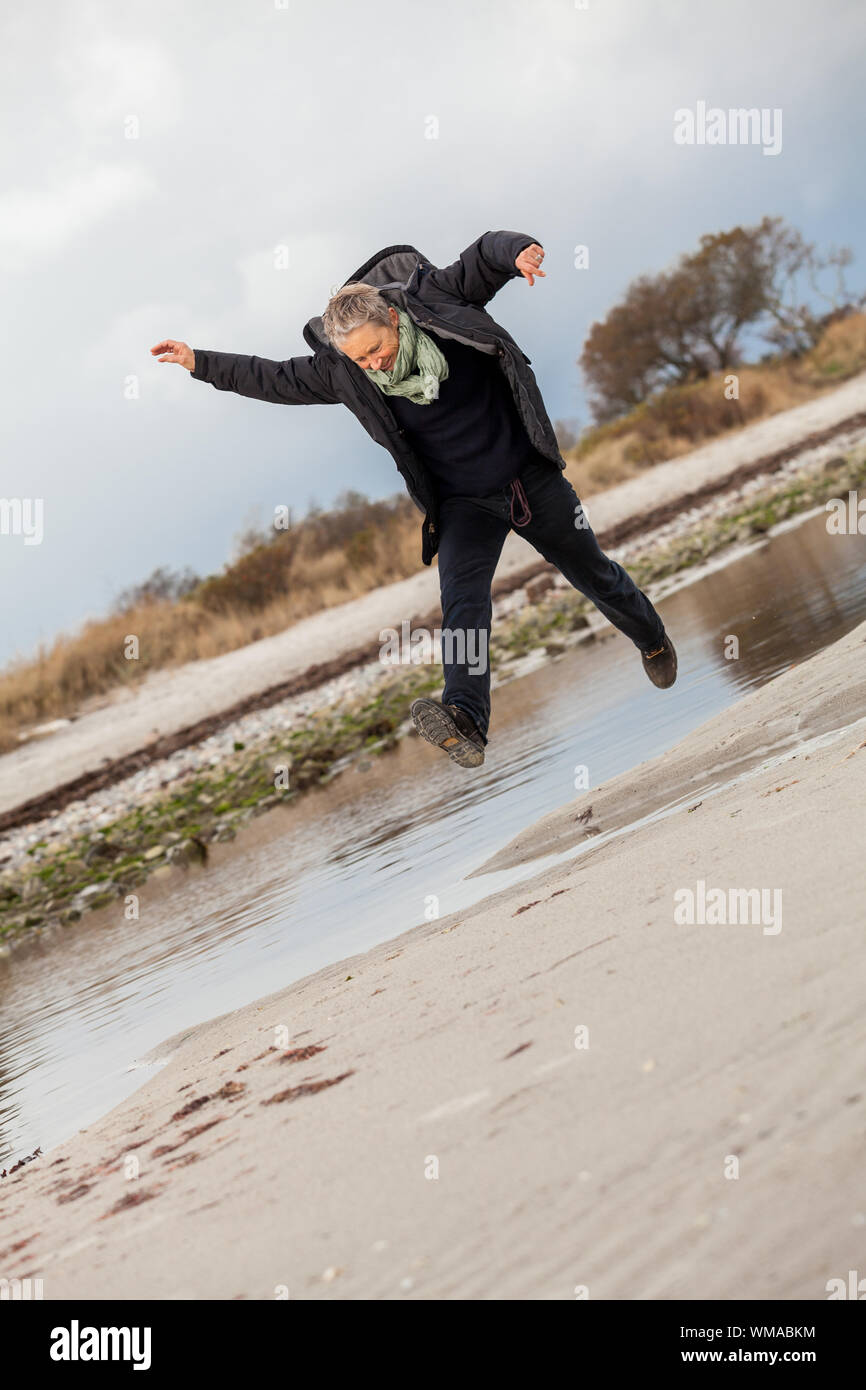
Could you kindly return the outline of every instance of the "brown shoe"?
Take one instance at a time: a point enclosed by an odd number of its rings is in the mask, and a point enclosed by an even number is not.
[[[669,637],[665,634],[661,645],[647,652],[642,653],[643,666],[649,678],[653,684],[662,689],[668,688],[675,683],[677,675],[677,657],[675,649]]]
[[[418,733],[428,742],[443,749],[454,762],[463,767],[477,767],[484,763],[484,742],[471,717],[459,707],[453,704],[445,706],[439,701],[420,697],[412,703],[410,713]]]

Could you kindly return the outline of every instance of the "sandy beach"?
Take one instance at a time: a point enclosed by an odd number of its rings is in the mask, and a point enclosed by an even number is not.
[[[845,638],[740,700],[663,756],[580,796],[518,837],[485,870],[539,859],[537,873],[454,916],[411,925],[402,936],[167,1042],[156,1052],[166,1063],[137,1093],[98,1123],[4,1179],[0,1275],[43,1279],[44,1298],[234,1298],[825,1299],[825,1281],[862,1266],[866,1207],[862,1183],[863,830],[866,819],[866,623]],[[720,889],[726,897],[761,888],[773,914],[732,922],[676,920],[676,904]],[[418,901],[437,890],[436,864],[418,869]]]
[[[30,1305],[8,1323],[27,1368],[150,1370],[210,1386],[283,1366],[293,1317],[272,1305],[580,1303],[578,1364],[643,1375],[689,1364],[812,1364],[832,1383],[853,1373],[859,1329],[834,1303],[866,1301],[866,234],[858,130],[866,31],[854,0],[821,7],[600,4],[406,6],[385,14],[346,3],[123,7],[14,7],[2,31],[16,138],[7,142],[0,242],[9,323],[0,529],[0,1305]]]

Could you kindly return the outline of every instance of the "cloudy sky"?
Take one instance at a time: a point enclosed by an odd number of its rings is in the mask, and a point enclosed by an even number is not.
[[[1,499],[43,499],[43,539],[29,546],[20,534],[0,534],[1,662],[106,609],[119,590],[161,565],[218,570],[245,522],[269,519],[276,504],[328,503],[347,485],[381,497],[401,487],[393,463],[342,407],[288,408],[226,395],[150,358],[149,347],[166,335],[206,348],[284,358],[307,351],[301,328],[352,270],[385,244],[409,242],[443,265],[489,227],[527,231],[547,248],[546,281],[508,284],[491,307],[529,354],[552,418],[588,418],[576,361],[591,322],[604,315],[635,275],[662,268],[705,233],[779,213],[822,246],[847,242],[857,253],[851,283],[866,282],[862,162],[864,27],[861,0],[731,0],[720,6],[685,0],[444,0],[381,6],[350,0],[153,0],[48,2],[8,8],[0,24],[3,119],[0,254],[4,311]],[[685,146],[674,143],[674,111],[700,103],[782,110],[782,149],[776,156],[756,146]],[[574,268],[576,245],[589,247],[589,269]],[[276,269],[274,248],[288,248],[288,268]]]

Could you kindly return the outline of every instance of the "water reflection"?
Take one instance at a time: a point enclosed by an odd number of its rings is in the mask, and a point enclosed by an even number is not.
[[[680,678],[672,691],[658,692],[647,681],[632,647],[621,637],[580,646],[537,672],[496,691],[488,761],[478,773],[455,768],[417,740],[409,740],[365,771],[350,770],[326,791],[311,794],[299,808],[279,809],[254,824],[240,851],[230,846],[209,870],[147,886],[138,923],[123,922],[119,911],[86,917],[58,943],[17,961],[0,981],[0,1161],[52,1143],[84,1126],[136,1087],[144,1073],[127,1071],[132,1061],[182,1029],[279,988],[336,959],[365,949],[423,920],[426,896],[436,893],[442,915],[483,897],[491,885],[464,877],[525,826],[575,796],[575,767],[586,764],[593,786],[660,753],[745,692],[848,632],[866,613],[866,545],[862,536],[829,537],[819,516],[664,600],[660,606],[680,653]],[[725,640],[739,637],[740,659],[725,660]]]

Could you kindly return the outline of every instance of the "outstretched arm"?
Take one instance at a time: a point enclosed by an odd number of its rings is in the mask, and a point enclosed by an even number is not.
[[[161,361],[183,365],[195,379],[207,382],[219,390],[228,391],[262,401],[286,404],[337,403],[338,399],[325,381],[313,356],[299,356],[282,362],[258,357],[191,348],[183,342],[166,339],[151,348],[151,354]]]
[[[507,281],[522,273],[532,286],[535,274],[544,277],[544,272],[538,269],[545,254],[541,245],[530,236],[510,231],[488,231],[463,251],[457,261],[446,267],[429,271],[426,280],[447,294],[463,301],[482,306],[488,302]]]

